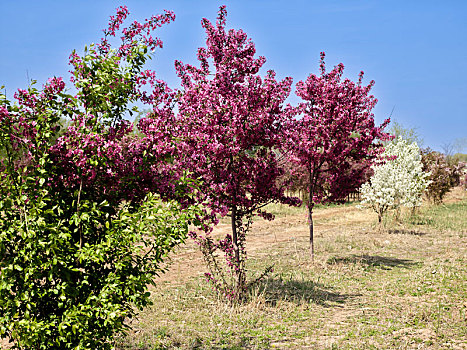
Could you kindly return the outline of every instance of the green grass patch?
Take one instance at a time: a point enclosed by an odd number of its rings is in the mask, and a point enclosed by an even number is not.
[[[407,223],[413,226],[428,226],[443,231],[447,230],[456,231],[460,233],[467,233],[467,199],[456,203],[452,203],[436,205],[432,205],[422,208],[419,213],[406,219],[406,223]]]

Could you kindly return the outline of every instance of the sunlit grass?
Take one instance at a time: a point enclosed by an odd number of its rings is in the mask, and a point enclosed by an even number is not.
[[[467,339],[467,237],[465,233],[467,221],[466,199],[439,206],[426,206],[414,217],[404,216],[403,222],[385,231],[376,230],[373,216],[349,206],[317,209],[316,257],[314,264],[309,261],[305,208],[273,207],[269,209],[278,216],[274,222],[256,221],[252,228],[249,250],[248,271],[250,277],[257,276],[267,267],[274,264],[274,273],[250,290],[248,302],[232,307],[217,296],[203,278],[204,265],[191,246],[181,253],[178,267],[169,272],[153,291],[154,305],[141,313],[138,321],[133,324],[135,331],[117,341],[119,349],[389,349],[463,349]]]
[[[463,200],[463,201],[452,203],[436,205],[430,205],[421,209],[419,213],[416,215],[407,219],[407,223],[414,225],[425,225],[433,227],[439,230],[446,230],[457,231],[460,233],[467,233],[467,200]]]

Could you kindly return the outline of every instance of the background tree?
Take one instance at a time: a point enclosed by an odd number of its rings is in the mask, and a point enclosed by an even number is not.
[[[394,138],[385,142],[384,144],[394,141],[395,142],[401,137],[402,139],[407,141],[407,143],[411,143],[416,142],[419,148],[423,148],[424,141],[420,134],[418,133],[417,128],[411,127],[413,128],[406,127],[400,123],[396,121],[392,121],[388,127],[387,133],[394,136]]]
[[[423,166],[421,158],[420,150],[415,142],[409,143],[400,136],[396,141],[388,144],[382,156],[386,161],[382,164],[373,165],[374,174],[367,183],[363,184],[360,189],[362,200],[360,206],[373,209],[378,215],[378,221],[381,226],[383,214],[391,209],[397,209],[402,205],[413,209],[421,205],[422,195],[430,182],[429,178],[430,174],[422,170]]]
[[[462,173],[460,179],[460,184],[466,191],[467,189],[467,167],[466,165],[462,171]]]
[[[369,86],[362,86],[363,72],[360,73],[359,80],[355,83],[348,79],[342,80],[344,67],[341,63],[328,73],[325,69],[324,53],[321,53],[321,76],[311,74],[306,81],[297,83],[297,95],[305,101],[299,105],[299,111],[303,116],[292,121],[289,128],[289,141],[284,145],[286,153],[290,155],[290,161],[296,168],[307,187],[308,197],[307,205],[310,234],[310,252],[312,260],[314,255],[313,222],[312,214],[315,203],[335,202],[342,200],[351,192],[358,188],[364,181],[368,168],[382,150],[381,144],[375,142],[379,139],[384,141],[389,137],[383,130],[390,120],[386,120],[380,127],[375,126],[374,117],[371,112],[377,101],[373,96],[369,94],[374,82],[370,82]]]
[[[441,145],[442,153],[443,154],[446,161],[450,164],[452,164],[454,161],[455,147],[453,142],[446,142]]]
[[[273,216],[261,210],[270,202],[298,204],[300,200],[286,197],[278,180],[282,174],[276,151],[282,141],[282,130],[284,123],[289,117],[282,105],[290,93],[291,77],[278,82],[273,71],[268,71],[266,77],[261,78],[258,71],[265,62],[265,57],[255,58],[255,46],[242,30],[226,30],[226,8],[221,6],[215,27],[205,18],[201,23],[207,34],[206,47],[198,49],[199,68],[176,61],[176,69],[182,81],[182,91],[178,105],[178,114],[173,135],[177,135],[180,165],[187,169],[200,181],[200,202],[205,203],[213,215],[230,216],[232,232],[216,243],[209,237],[193,234],[201,246],[211,271],[207,276],[223,294],[234,300],[242,300],[247,288],[245,239],[253,215],[257,214],[271,220]],[[224,253],[232,279],[231,283],[220,270],[215,257],[217,249]]]
[[[467,163],[467,153],[466,155],[467,149],[467,137],[462,137],[464,138],[456,138],[452,143],[454,153],[453,156],[453,160],[455,163],[464,162],[462,163]]]
[[[430,173],[430,183],[427,188],[426,194],[429,200],[436,204],[441,204],[445,196],[452,188],[460,184],[463,169],[465,165],[461,162],[457,162],[453,159],[444,154],[431,150],[430,148],[423,150],[422,154],[423,170]]]

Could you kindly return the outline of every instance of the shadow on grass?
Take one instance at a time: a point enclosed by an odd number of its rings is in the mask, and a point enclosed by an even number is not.
[[[137,341],[135,342],[128,339],[122,338],[114,343],[114,350],[159,350],[182,349],[188,349],[192,350],[199,349],[216,349],[231,350],[254,349],[269,349],[270,340],[266,338],[258,340],[257,337],[245,334],[230,336],[226,339],[221,337],[217,339],[213,339],[209,337],[205,339],[198,335],[193,335],[180,339],[178,331],[175,328],[170,331],[164,330],[162,335],[156,335],[153,339],[149,339],[143,344]],[[157,332],[160,328],[156,324],[154,328]]]
[[[351,255],[353,256],[341,257],[333,257],[327,260],[327,264],[359,264],[364,265],[370,267],[378,267],[386,270],[391,269],[395,267],[402,268],[409,268],[413,267],[420,266],[420,263],[412,260],[406,259],[402,259],[390,257],[363,255]]]
[[[361,295],[359,294],[345,294],[334,291],[332,287],[328,287],[320,283],[306,280],[289,279],[285,279],[278,277],[271,277],[257,283],[250,292],[251,294],[246,303],[256,304],[260,300],[266,305],[270,307],[274,307],[281,301],[288,301],[298,305],[313,303],[330,308],[342,308],[345,302]],[[237,334],[227,334],[225,338],[221,337],[217,337],[190,335],[189,338],[180,339],[176,326],[171,329],[155,324],[151,336],[152,339],[147,339],[147,345],[137,341],[129,339],[122,339],[116,346],[116,350],[142,350],[189,349],[218,349],[231,350],[254,349],[271,349],[270,340],[269,336],[259,337],[256,335],[236,333]],[[191,327],[188,323],[186,327]],[[215,325],[213,329],[215,332]]]
[[[426,232],[422,232],[415,230],[411,229],[407,229],[403,228],[404,229],[390,229],[388,230],[388,234],[399,234],[408,235],[423,236],[427,234]]]
[[[237,341],[237,344],[227,344],[223,343],[216,345],[209,341],[206,341],[200,338],[195,338],[188,344],[180,344],[156,345],[139,346],[137,345],[121,345],[114,348],[117,350],[158,350],[183,349],[195,350],[208,349],[237,350],[254,349],[259,348],[253,343],[248,340],[242,339]],[[262,348],[270,348],[268,345],[269,342],[266,342]]]
[[[278,301],[289,301],[297,304],[310,303],[314,303],[326,307],[334,307],[344,303],[348,300],[360,296],[360,294],[345,294],[334,291],[333,288],[313,281],[290,279],[292,280],[285,280],[281,278],[268,278],[258,283],[254,289],[254,292],[263,297],[268,305],[275,306]]]

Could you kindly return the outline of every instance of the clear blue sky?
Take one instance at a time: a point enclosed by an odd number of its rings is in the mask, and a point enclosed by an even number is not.
[[[292,0],[285,1],[265,0],[216,0],[196,1],[192,0],[156,1],[133,0],[127,1],[93,0],[65,1],[53,0],[0,0],[0,85],[5,85],[9,96],[18,88],[27,87],[27,76],[38,81],[41,85],[51,76],[62,76],[68,81],[69,77],[68,56],[74,48],[80,53],[86,44],[99,41],[103,29],[118,5],[127,5],[131,14],[129,20],[142,20],[165,9],[173,10],[177,17],[175,21],[161,29],[157,34],[164,42],[164,48],[157,51],[153,60],[148,67],[153,69],[172,86],[177,86],[179,82],[174,72],[173,60],[195,63],[196,49],[204,44],[205,35],[200,23],[203,16],[214,21],[219,5],[226,4],[228,13],[227,27],[242,29],[255,41],[258,54],[267,57],[266,69],[274,69],[279,77],[292,76],[295,82],[305,79],[311,73],[318,73],[320,52],[325,50],[329,69],[341,61],[346,67],[345,76],[355,80],[360,70],[365,71],[366,83],[372,79],[377,81],[373,91],[379,102],[374,111],[378,123],[388,116],[394,108],[393,119],[407,127],[416,127],[418,132],[424,139],[425,145],[440,150],[442,145],[467,136],[467,0],[461,0],[386,0],[342,0],[338,1]]]

